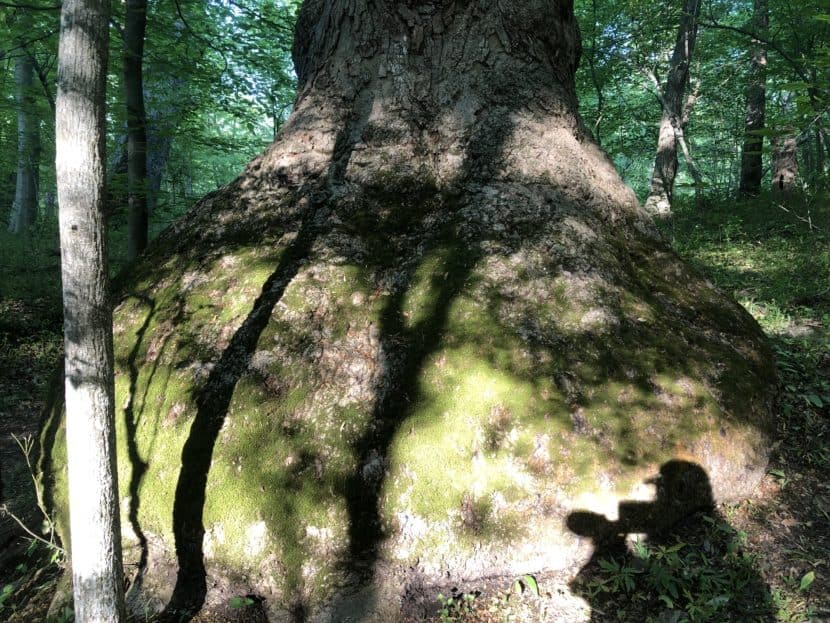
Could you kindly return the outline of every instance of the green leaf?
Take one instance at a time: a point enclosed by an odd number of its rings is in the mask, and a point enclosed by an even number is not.
[[[229,601],[229,607],[235,609],[243,608],[254,604],[254,600],[248,597],[234,596]]]
[[[802,591],[806,591],[811,585],[815,579],[815,571],[810,571],[803,576],[801,580],[799,589]]]
[[[532,593],[539,598],[540,594],[538,583],[534,576],[528,574],[523,576],[523,580]]]
[[[14,590],[14,584],[6,584],[0,592],[0,612],[4,607],[5,601],[11,596]]]
[[[824,404],[820,397],[814,394],[807,394],[803,396],[807,401],[818,408],[822,408]]]

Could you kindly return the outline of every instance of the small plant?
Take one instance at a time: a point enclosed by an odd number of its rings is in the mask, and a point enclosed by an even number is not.
[[[465,621],[473,614],[474,604],[476,598],[476,594],[466,593],[458,593],[454,591],[451,597],[447,597],[440,593],[438,594],[437,598],[441,607],[439,613],[439,622],[446,623]]]
[[[770,475],[774,477],[782,489],[788,484],[789,480],[784,471],[779,469],[769,469],[768,472]]]
[[[603,572],[599,578],[592,580],[588,583],[589,594],[593,597],[601,593],[629,593],[634,590],[636,585],[635,577],[643,571],[624,562],[611,558],[604,558],[597,561]]]
[[[14,591],[14,585],[10,583],[3,586],[2,590],[0,590],[0,612],[4,612],[3,611],[5,607],[5,602],[13,595]]]
[[[719,518],[704,516],[700,526],[703,533],[690,541],[682,540],[667,544],[638,541],[632,544],[630,555],[598,559],[599,573],[586,584],[589,598],[639,604],[647,622],[661,620],[659,613],[669,613],[691,623],[720,620],[741,620],[747,611],[757,608],[758,604],[751,601],[763,596],[762,585],[755,571],[756,561],[745,551],[746,535],[732,528]],[[761,604],[762,608],[772,609],[772,604]]]
[[[252,605],[256,602],[251,597],[243,596],[235,596],[229,599],[228,604],[230,608],[235,609],[239,609],[247,607]]]
[[[799,589],[801,591],[807,591],[813,583],[815,579],[815,571],[809,571],[802,577],[800,582]]]
[[[540,592],[537,580],[533,575],[525,574],[522,578],[516,579],[513,585],[513,591],[516,593],[522,594],[528,591],[536,597],[540,597]]]
[[[25,457],[25,461],[33,482],[36,496],[37,506],[41,513],[43,518],[42,533],[47,535],[48,539],[42,537],[26,526],[22,520],[4,505],[0,506],[0,515],[8,516],[17,523],[20,528],[26,532],[33,541],[27,554],[32,552],[35,540],[48,547],[52,555],[50,562],[59,564],[66,557],[66,551],[57,544],[56,537],[57,532],[53,521],[46,509],[41,485],[37,479],[31,459],[34,443],[32,436],[18,437],[12,433],[12,437]]]

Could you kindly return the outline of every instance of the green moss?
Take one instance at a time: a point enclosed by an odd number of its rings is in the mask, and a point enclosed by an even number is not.
[[[350,555],[349,538],[356,533],[353,489],[359,487],[373,450],[384,456],[379,516],[392,538],[409,529],[401,517],[413,516],[435,529],[411,534],[410,556],[428,558],[438,550],[462,558],[480,545],[530,537],[527,504],[539,494],[565,505],[604,486],[608,496],[623,496],[651,470],[700,437],[717,441],[725,420],[747,427],[754,407],[738,404],[758,383],[757,365],[721,342],[717,332],[734,319],[731,308],[697,285],[692,297],[673,281],[663,259],[640,248],[643,258],[629,274],[613,269],[574,296],[577,278],[555,271],[545,286],[538,266],[520,268],[512,277],[488,269],[476,250],[460,244],[446,227],[416,249],[428,248],[410,273],[408,266],[425,218],[441,206],[434,197],[415,197],[401,211],[357,208],[338,228],[358,237],[368,251],[367,266],[340,258],[300,263],[253,345],[226,369],[233,379],[226,411],[211,414],[203,387],[284,257],[284,245],[243,245],[199,261],[182,258],[160,263],[166,279],[145,279],[117,312],[119,478],[123,497],[133,493],[141,529],[164,537],[172,551],[172,511],[186,443],[197,426],[197,405],[222,424],[211,452],[203,519],[208,555],[234,571],[271,570],[284,594],[294,594],[309,583],[321,600]],[[337,382],[362,376],[353,382],[376,383],[378,396],[349,398]],[[687,303],[702,300],[704,320],[662,302],[670,296]],[[65,461],[60,441],[53,453],[57,466]],[[511,268],[507,258],[490,258],[503,271]],[[348,375],[340,367],[372,361]],[[65,485],[59,484],[55,497],[65,506]]]

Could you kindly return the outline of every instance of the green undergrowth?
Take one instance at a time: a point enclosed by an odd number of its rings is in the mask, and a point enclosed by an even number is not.
[[[597,610],[608,613],[615,612],[618,621],[636,620],[651,623],[670,620],[679,623],[696,623],[716,621],[738,621],[764,623],[772,620],[776,606],[757,572],[757,558],[746,550],[746,535],[737,531],[719,516],[696,515],[674,530],[671,538],[646,541],[633,540],[628,544],[628,553],[610,552],[597,556],[595,565],[583,572],[572,585],[573,590],[584,597]]]
[[[57,228],[56,224],[37,224],[29,233],[20,235],[9,234],[4,227],[0,229],[0,299],[19,299],[30,301],[41,299],[60,300],[60,255]]]
[[[802,465],[823,468],[830,468],[830,198],[825,193],[783,201],[776,197],[764,196],[754,200],[709,202],[702,206],[681,205],[666,231],[676,249],[713,280],[717,285],[731,294],[754,316],[772,342],[782,387],[780,415],[778,425],[780,437],[785,443],[782,459]]]
[[[780,541],[760,552],[759,568],[766,568],[776,621],[797,622],[819,620],[811,611],[827,612],[828,577],[823,565],[830,551],[826,508],[811,501],[817,493],[821,497],[830,463],[830,198],[825,193],[782,201],[774,197],[762,197],[757,200],[710,202],[702,209],[682,205],[667,231],[675,247],[718,285],[733,295],[757,320],[773,344],[780,381],[780,392],[777,425],[778,449],[768,470],[782,490],[780,508],[784,516],[794,516],[801,529],[795,534],[772,523],[771,529],[781,536]],[[758,508],[754,513],[765,518],[772,509]],[[771,569],[763,560],[768,555],[777,567]]]

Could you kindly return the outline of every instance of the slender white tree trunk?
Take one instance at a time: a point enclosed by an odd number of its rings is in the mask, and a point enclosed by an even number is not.
[[[102,623],[124,621],[124,607],[118,497],[115,460],[112,322],[107,261],[107,241],[104,209],[105,153],[105,93],[107,64],[109,0],[63,0],[58,66],[58,95],[56,105],[56,161],[62,266],[66,371],[66,423],[69,487],[71,555],[76,621]]]

